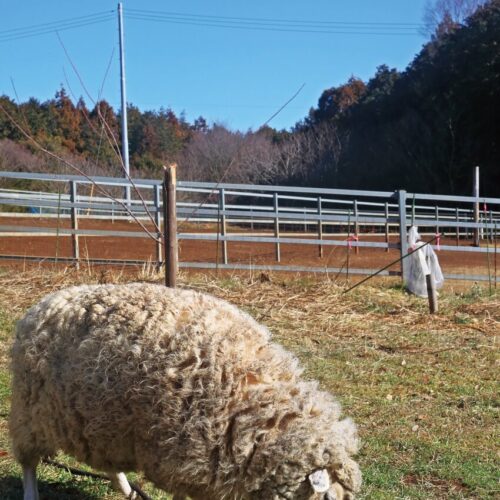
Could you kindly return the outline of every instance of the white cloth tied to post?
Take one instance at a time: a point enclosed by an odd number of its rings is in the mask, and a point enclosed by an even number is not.
[[[442,272],[437,256],[430,244],[426,245],[421,239],[416,226],[412,226],[408,232],[408,243],[409,251],[417,250],[407,257],[408,263],[405,269],[405,281],[407,289],[412,293],[421,297],[428,297],[427,289],[426,276],[430,274],[436,289],[441,288],[444,282],[444,278]]]

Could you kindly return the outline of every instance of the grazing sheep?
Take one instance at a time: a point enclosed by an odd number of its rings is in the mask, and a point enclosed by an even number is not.
[[[13,393],[10,427],[14,452],[24,471],[25,500],[37,500],[36,465],[42,457],[53,455],[60,449],[91,466],[108,472],[114,483],[128,497],[132,492],[123,471],[140,471],[158,487],[175,495],[176,500],[188,496],[194,499],[352,499],[362,480],[358,466],[350,457],[359,449],[355,426],[350,419],[339,420],[341,408],[331,395],[317,389],[317,383],[301,380],[297,359],[270,340],[269,331],[237,308],[217,298],[196,292],[140,283],[135,284],[72,287],[50,295],[29,310],[18,324],[13,351]]]

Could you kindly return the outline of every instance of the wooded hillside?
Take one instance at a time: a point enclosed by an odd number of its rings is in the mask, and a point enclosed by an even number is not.
[[[130,104],[128,108],[130,155],[133,174],[140,176],[158,176],[161,165],[170,161],[178,161],[181,179],[250,182],[389,190],[404,188],[408,191],[471,194],[472,167],[481,166],[482,190],[483,195],[498,196],[500,192],[500,0],[489,0],[462,24],[445,19],[446,24],[439,25],[431,39],[402,73],[383,64],[367,83],[353,76],[343,85],[325,90],[307,117],[288,131],[278,131],[266,126],[256,131],[234,132],[219,124],[209,124],[201,117],[191,123],[169,109],[142,111]],[[120,117],[104,99],[88,108],[84,100],[71,97],[62,86],[51,100],[40,102],[33,98],[20,104],[6,96],[0,96],[0,170],[66,171],[74,173],[67,163],[77,166],[88,174],[119,175]],[[53,152],[51,156],[41,150]]]

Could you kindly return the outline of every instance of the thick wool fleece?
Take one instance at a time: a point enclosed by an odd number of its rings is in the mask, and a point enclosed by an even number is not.
[[[246,499],[313,498],[306,476],[319,469],[327,469],[332,479],[345,487],[347,499],[359,488],[361,479],[358,466],[350,457],[358,448],[355,426],[349,419],[339,420],[340,407],[328,393],[317,390],[317,383],[301,380],[297,359],[270,340],[270,333],[246,314],[222,300],[196,292],[146,284],[71,287],[48,296],[32,308],[18,324],[13,352],[13,396],[10,427],[15,455],[22,464],[35,465],[42,456],[52,455],[60,449],[93,467],[111,472],[137,470],[165,491],[199,499],[242,498]]]

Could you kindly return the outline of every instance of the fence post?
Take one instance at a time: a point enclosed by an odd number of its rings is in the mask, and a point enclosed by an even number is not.
[[[354,215],[355,219],[354,226],[355,241],[357,244],[358,240],[359,227],[358,220],[358,204],[356,198],[353,203]],[[355,253],[359,255],[359,247],[355,245]]]
[[[321,244],[323,237],[322,216],[322,198],[318,197],[317,203],[318,219],[318,239],[320,240],[319,249],[319,257],[323,259],[323,245]]]
[[[439,208],[436,204],[435,209],[436,227],[436,234],[439,234],[440,230],[439,223]]]
[[[399,222],[400,243],[401,265],[401,277],[403,281],[405,280],[406,270],[408,265],[407,261],[404,257],[408,252],[407,234],[406,219],[406,202],[407,194],[405,190],[398,190],[398,200]]]
[[[385,202],[385,239],[387,246],[385,251],[389,253],[389,206],[388,202]]]
[[[167,167],[164,167],[163,198],[164,228],[164,261],[166,265],[165,274],[165,286],[174,288],[176,286],[177,264],[178,258],[177,235],[176,206],[176,164],[171,164]]]
[[[434,314],[438,312],[438,303],[437,294],[433,277],[430,273],[426,275],[426,284],[428,297],[429,307],[430,314]]]
[[[279,240],[280,236],[279,225],[279,197],[276,191],[273,196],[273,202],[275,215],[274,224],[274,230],[276,241],[275,251],[276,253],[276,261],[281,262],[280,244]]]
[[[78,210],[75,204],[77,200],[77,181],[72,180],[74,181],[70,181],[70,192],[71,212],[72,238],[73,253],[73,257],[75,261],[75,266],[78,270],[80,266],[79,257],[79,240],[77,232],[78,230]]]
[[[158,230],[157,236],[158,240],[156,244],[156,259],[158,270],[162,265],[162,256],[163,252],[162,245],[161,219],[161,185],[158,184],[153,187],[154,191],[155,220]]]
[[[460,229],[459,225],[460,221],[459,214],[459,210],[457,207],[455,210],[456,216],[456,220],[457,224],[456,229],[456,246],[459,246],[460,233]]]
[[[225,200],[225,189],[221,188],[219,191],[219,206],[222,213],[221,218],[221,236],[225,239],[226,233],[227,235],[226,218],[225,211],[226,207]],[[222,243],[223,253],[223,263],[228,265],[228,257],[227,240],[223,239]]]
[[[479,166],[476,166],[474,172],[473,196],[476,197],[476,201],[474,201],[473,208],[473,213],[474,221],[477,225],[480,221],[479,202]],[[479,226],[473,229],[473,245],[479,248],[480,244],[480,231]]]

